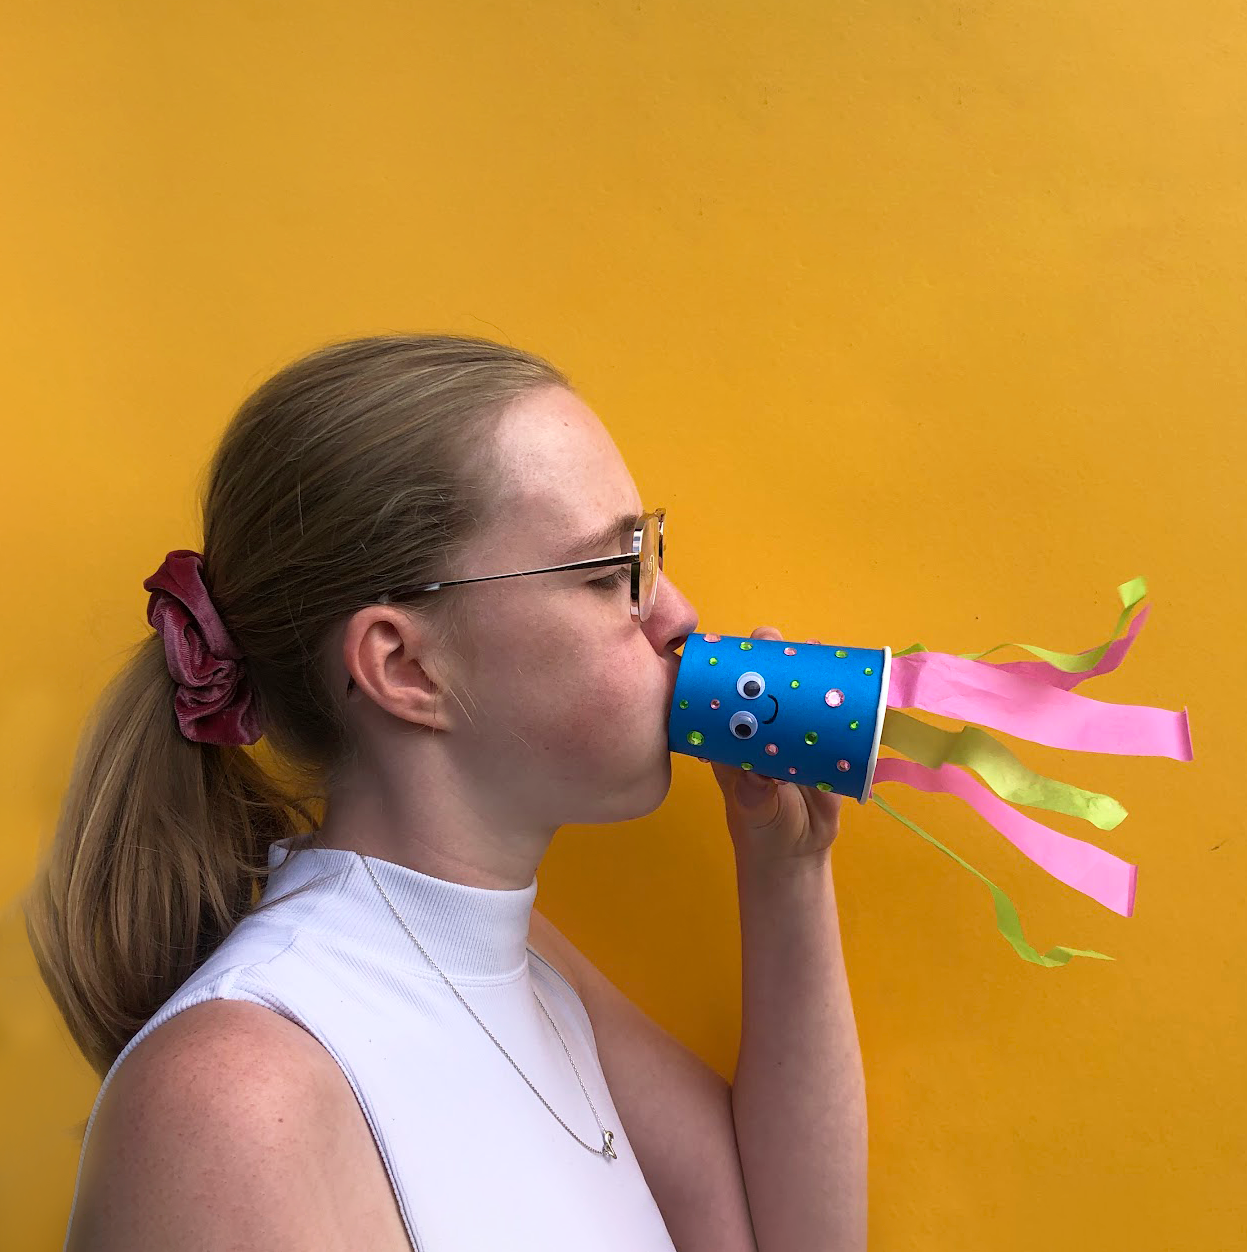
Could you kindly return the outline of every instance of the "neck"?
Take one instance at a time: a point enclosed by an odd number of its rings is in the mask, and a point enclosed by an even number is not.
[[[311,834],[314,847],[357,852],[460,885],[496,890],[522,890],[531,883],[556,830],[521,830],[506,819],[478,809],[459,811],[443,794],[422,806],[420,817],[394,815],[394,805],[382,806],[375,791],[333,795],[318,829]]]

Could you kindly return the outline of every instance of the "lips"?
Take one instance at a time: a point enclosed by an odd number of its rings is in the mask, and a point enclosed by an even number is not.
[[[667,705],[669,710],[673,702],[675,689],[677,684],[678,666],[670,671]]]

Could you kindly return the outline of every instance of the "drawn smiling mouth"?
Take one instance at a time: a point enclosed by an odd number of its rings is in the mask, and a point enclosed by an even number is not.
[[[772,695],[766,696],[774,702],[774,710],[772,714],[769,718],[760,721],[760,725],[768,725],[774,722],[778,715],[778,703],[777,698]]]

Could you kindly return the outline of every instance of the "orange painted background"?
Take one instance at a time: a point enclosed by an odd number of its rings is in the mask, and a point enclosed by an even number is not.
[[[1042,874],[960,802],[888,785],[881,796],[971,861],[1012,896],[1034,944],[1096,948],[1118,958],[1047,971],[1021,963],[996,933],[985,888],[877,808],[847,803],[834,861],[870,1098],[872,1248],[1229,1252],[1247,1227],[1243,945],[1247,838],[1234,780],[1242,776],[1244,453],[1247,448],[1247,13],[1217,0],[1082,5],[741,3],[260,3],[189,6],[19,3],[7,23],[0,83],[5,424],[0,744],[7,812],[0,828],[0,1223],[4,1248],[60,1248],[84,1119],[97,1089],[39,984],[14,904],[52,824],[82,717],[146,624],[143,582],[169,549],[200,544],[195,491],[216,440],[242,396],[289,359],[327,340],[392,329],[479,333],[541,351],[566,370],[615,436],[648,505],[668,507],[668,570],[700,610],[702,628],[745,634],[757,625],[864,646],[976,652],[1008,640],[1079,652],[1109,638],[1123,580],[1146,576],[1153,614],[1122,669],[1086,684],[1095,699],[1190,710],[1195,761],[1097,756],[1012,744],[1033,768],[1119,798],[1131,814],[1114,832],[1039,815],[1140,865],[1136,916],[1120,918]],[[563,829],[541,868],[539,907],[653,1017],[730,1078],[740,1026],[739,950],[732,850],[708,767],[678,756],[671,795],[654,815],[619,826]]]

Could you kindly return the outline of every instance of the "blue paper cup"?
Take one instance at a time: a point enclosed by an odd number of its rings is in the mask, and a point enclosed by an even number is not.
[[[872,649],[702,633],[690,635],[684,645],[669,717],[669,750],[854,798],[863,804],[869,799],[886,708],[891,651],[888,647]]]

